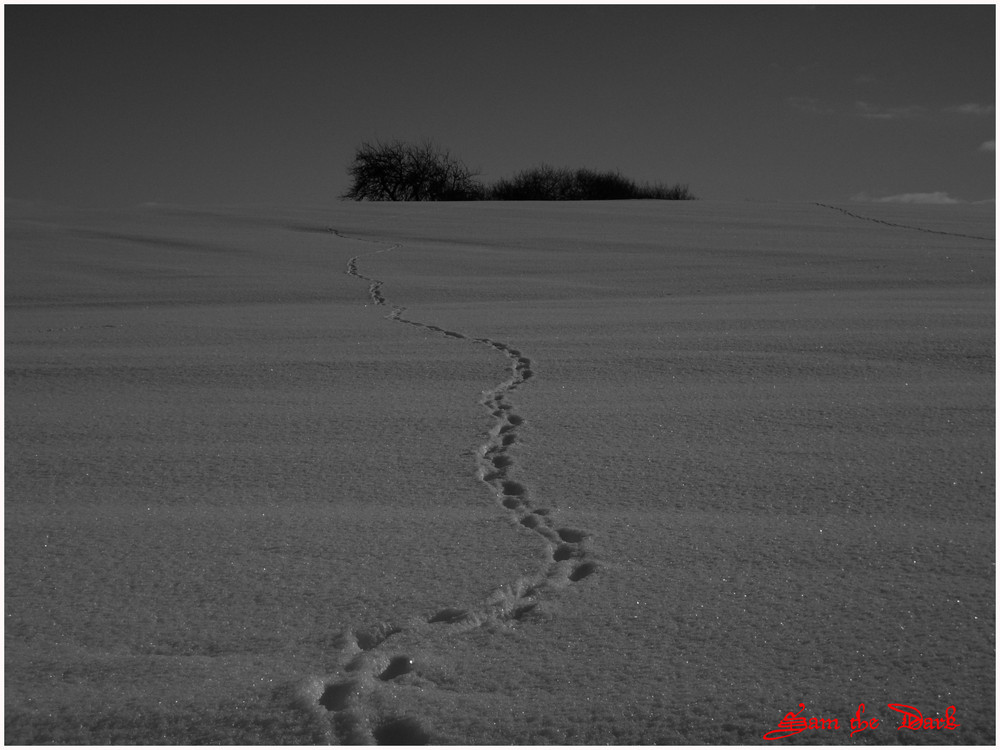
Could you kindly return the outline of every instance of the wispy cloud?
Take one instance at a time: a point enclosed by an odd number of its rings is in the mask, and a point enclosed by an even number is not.
[[[986,152],[995,152],[995,140],[990,140],[982,143],[978,150]]]
[[[957,199],[950,197],[947,192],[938,191],[927,193],[907,193],[895,195],[874,199],[874,202],[896,203],[919,204],[954,204],[962,202]]]
[[[972,116],[978,116],[991,115],[995,113],[995,105],[991,104],[985,105],[977,103],[968,103],[944,108],[945,112],[953,113]]]
[[[912,105],[892,107],[877,105],[862,101],[856,101],[854,112],[857,116],[867,119],[884,120],[896,120],[920,116],[926,113],[926,108],[919,105]]]
[[[788,96],[785,101],[788,105],[795,109],[812,114],[835,115],[844,115],[871,120],[885,121],[932,117],[941,113],[973,117],[987,116],[995,114],[995,106],[991,104],[969,103],[944,107],[930,107],[918,104],[891,106],[883,105],[861,100],[855,101],[852,106],[845,103],[832,103],[816,97],[800,96]]]
[[[799,110],[813,114],[830,114],[835,111],[820,99],[811,97],[801,97],[793,96],[786,99],[787,103],[792,107]]]

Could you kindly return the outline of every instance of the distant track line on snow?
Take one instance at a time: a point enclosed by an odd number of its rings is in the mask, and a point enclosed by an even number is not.
[[[908,229],[918,231],[935,234],[995,242],[995,238],[991,238],[982,236],[937,230],[916,226],[896,223],[857,214],[840,207],[828,204],[818,202],[814,202],[814,205],[825,208],[838,211],[848,216],[858,219],[896,228]]]
[[[526,422],[517,412],[510,396],[536,375],[532,360],[516,348],[504,342],[447,329],[404,316],[407,308],[390,303],[383,291],[384,280],[363,274],[358,266],[361,257],[394,251],[404,245],[348,236],[330,227],[327,231],[344,240],[382,245],[380,249],[350,257],[345,274],[367,283],[370,304],[390,309],[387,320],[437,333],[445,338],[490,347],[507,359],[508,378],[483,394],[479,402],[495,420],[476,452],[476,477],[488,487],[497,505],[519,525],[545,539],[548,555],[539,574],[500,586],[478,604],[444,608],[403,621],[348,628],[340,636],[338,667],[331,673],[305,679],[296,690],[297,704],[318,720],[326,739],[345,744],[427,744],[433,741],[432,732],[419,717],[379,715],[372,705],[374,694],[391,683],[396,688],[405,688],[408,674],[421,677],[421,690],[426,691],[428,679],[410,656],[394,649],[394,637],[401,634],[461,633],[491,623],[514,623],[533,615],[545,592],[584,580],[600,569],[589,548],[590,531],[556,525],[554,512],[538,504],[530,490],[516,475],[516,461],[511,449],[520,440],[519,431]]]

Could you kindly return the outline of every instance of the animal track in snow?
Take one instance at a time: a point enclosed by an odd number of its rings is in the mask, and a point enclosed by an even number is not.
[[[577,529],[567,528],[563,528],[556,531],[563,542],[578,543],[590,536],[589,532]]]
[[[337,711],[346,709],[349,705],[351,696],[357,691],[358,687],[357,683],[348,681],[327,685],[318,701],[321,705],[329,711]]]
[[[862,220],[876,223],[895,228],[909,229],[929,233],[995,242],[994,238],[930,229],[916,226],[900,224],[857,214],[840,207],[814,201],[814,205],[838,211],[848,216]]]
[[[389,664],[383,672],[378,675],[379,679],[383,681],[388,681],[413,671],[413,662],[409,657],[403,656],[397,656],[390,660]]]
[[[383,623],[361,630],[354,631],[354,640],[358,647],[363,651],[368,651],[378,646],[388,638],[402,630],[400,626],[387,623]]]
[[[501,483],[500,491],[503,496],[515,497],[519,497],[526,494],[526,488],[518,482],[507,480],[503,480]]]
[[[441,610],[428,619],[427,622],[431,624],[440,623],[446,623],[453,624],[466,620],[471,614],[469,610],[460,608],[448,607]]]
[[[479,604],[463,607],[444,607],[427,616],[400,623],[383,623],[349,630],[342,636],[338,665],[330,675],[303,680],[298,691],[299,704],[319,720],[330,740],[345,744],[429,744],[435,738],[423,720],[412,716],[381,717],[372,706],[372,695],[392,684],[394,690],[417,689],[426,691],[433,681],[421,672],[420,660],[391,650],[404,637],[411,644],[428,628],[444,628],[444,634],[465,632],[491,623],[518,623],[537,615],[543,593],[587,578],[599,569],[585,545],[591,534],[579,529],[552,527],[552,511],[536,506],[528,486],[516,476],[517,460],[511,449],[519,443],[527,421],[514,411],[511,395],[537,372],[532,360],[506,342],[478,337],[405,317],[406,307],[390,304],[383,291],[384,281],[361,273],[358,255],[349,259],[345,273],[367,284],[370,304],[391,309],[387,320],[423,329],[460,342],[488,346],[507,358],[508,379],[481,395],[480,403],[495,420],[476,451],[476,476],[490,489],[499,508],[508,513],[513,527],[540,536],[548,551],[538,575],[500,586]],[[382,245],[367,255],[395,251],[403,245],[349,237],[331,228],[333,234],[343,239]]]
[[[575,567],[569,576],[569,580],[573,582],[579,581],[587,577],[596,572],[598,568],[596,563],[592,561],[586,561]]]
[[[382,723],[373,730],[373,738],[378,745],[422,745],[431,744],[431,737],[420,720],[413,717],[404,717],[400,718],[392,718]]]

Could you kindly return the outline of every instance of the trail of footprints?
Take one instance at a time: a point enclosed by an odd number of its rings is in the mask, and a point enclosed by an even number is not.
[[[814,205],[838,211],[850,217],[883,225],[896,228],[909,229],[934,234],[938,234],[957,237],[982,240],[994,242],[993,238],[986,237],[925,228],[911,225],[899,224],[857,214],[840,207],[814,201]]]
[[[514,522],[545,540],[546,556],[537,574],[500,587],[481,603],[466,607],[448,607],[403,621],[350,629],[341,635],[339,665],[331,674],[306,679],[297,691],[296,702],[317,720],[328,741],[344,744],[427,744],[434,741],[430,730],[421,719],[411,716],[395,716],[383,709],[373,709],[381,691],[415,685],[425,689],[434,686],[433,681],[421,673],[420,661],[394,649],[394,641],[418,639],[433,629],[447,628],[448,634],[460,633],[489,624],[518,622],[534,615],[545,593],[591,577],[600,568],[588,548],[589,531],[557,525],[554,512],[536,501],[527,485],[518,479],[513,448],[519,441],[525,420],[516,413],[510,397],[535,375],[531,359],[507,343],[486,338],[478,338],[404,317],[407,308],[392,305],[389,320],[435,332],[445,337],[489,347],[507,358],[510,377],[482,396],[481,403],[495,420],[476,452],[477,476],[490,490],[498,508],[510,515]],[[369,300],[376,306],[391,307],[382,291],[383,281],[360,273],[357,255],[349,260],[346,274],[368,283]],[[393,243],[369,254],[388,252],[401,246]],[[356,241],[375,242],[346,236],[330,228],[336,236]]]

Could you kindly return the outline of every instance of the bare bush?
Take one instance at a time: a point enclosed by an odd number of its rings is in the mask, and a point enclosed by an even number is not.
[[[346,199],[381,201],[513,200],[612,200],[635,199],[694,200],[686,185],[638,184],[615,171],[558,168],[543,164],[520,172],[510,178],[503,178],[485,187],[476,180],[477,175],[460,160],[428,141],[418,144],[397,141],[387,142],[367,142],[358,147],[348,171],[352,181],[351,187],[342,197]]]
[[[610,200],[643,199],[688,200],[695,198],[684,185],[669,186],[661,184],[651,186],[647,184],[640,185],[614,171],[601,172],[585,168],[574,170],[543,165],[521,171],[512,177],[499,180],[487,189],[486,198],[490,200]]]
[[[421,201],[474,200],[482,198],[483,188],[475,179],[475,174],[459,159],[452,157],[447,150],[442,150],[430,142],[415,144],[393,141],[388,143],[363,143],[356,151],[354,160],[347,169],[353,183],[343,198],[356,200],[387,201]]]
[[[556,168],[545,164],[519,172],[509,179],[500,179],[491,186],[488,197],[494,200],[574,200],[579,199],[572,174],[569,170]]]

